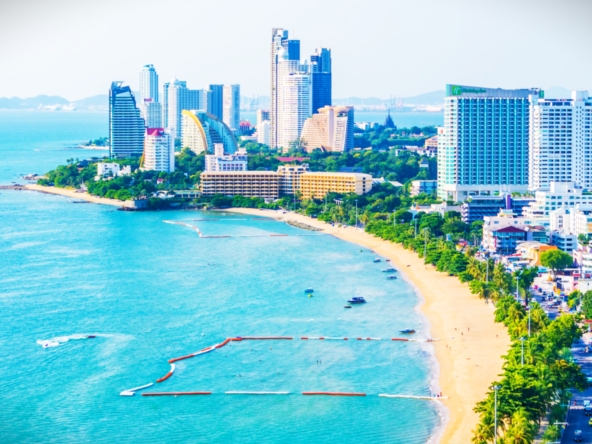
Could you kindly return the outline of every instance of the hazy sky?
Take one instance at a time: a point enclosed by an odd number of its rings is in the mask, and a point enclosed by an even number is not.
[[[189,0],[185,1],[123,0],[0,0],[0,96],[30,97],[39,94],[60,95],[72,100],[107,92],[112,80],[124,80],[136,90],[141,65],[154,63],[162,82],[173,77],[188,81],[189,88],[201,88],[210,83],[240,83],[243,95],[269,95],[269,48],[272,27],[282,27],[301,40],[301,56],[307,58],[316,46],[331,47],[333,59],[333,97],[370,97],[408,96],[443,88],[446,83],[509,88],[562,86],[573,89],[592,89],[592,1],[588,0],[362,0],[250,0]]]

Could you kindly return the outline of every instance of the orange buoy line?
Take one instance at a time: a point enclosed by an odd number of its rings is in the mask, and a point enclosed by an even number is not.
[[[293,340],[293,337],[281,336],[276,336],[272,337],[241,337],[242,340]]]
[[[365,397],[366,395],[365,393],[361,393],[339,392],[302,392],[303,395],[310,395],[331,396],[352,396]]]
[[[175,365],[171,363],[171,369],[165,376],[161,378],[156,380],[157,383],[160,383],[166,380],[172,376],[175,370]]]
[[[204,391],[202,392],[152,392],[142,393],[142,396],[177,396],[196,395],[210,395],[213,393]]]

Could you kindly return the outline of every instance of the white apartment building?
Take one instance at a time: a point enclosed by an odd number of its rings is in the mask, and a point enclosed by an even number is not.
[[[173,172],[175,168],[174,149],[174,143],[172,137],[161,128],[147,128],[146,131],[143,168],[146,170],[151,170],[165,172]]]
[[[163,127],[166,127],[173,140],[182,137],[182,110],[205,110],[207,106],[204,99],[207,95],[205,91],[201,90],[192,90],[187,88],[186,81],[180,81],[174,77],[170,83],[166,83],[163,87],[163,95],[166,101],[163,108]]]
[[[335,152],[342,152],[351,150],[354,146],[353,127],[354,129],[354,108],[351,106],[327,106],[318,109],[318,113],[314,114],[305,121],[301,136],[302,142],[306,150],[311,153],[316,147],[326,151]]]
[[[268,121],[263,121],[257,125],[257,142],[262,144],[269,145],[270,145],[270,122]]]
[[[120,170],[120,165],[117,163],[105,163],[99,162],[101,163],[97,163],[97,175],[101,177],[103,177],[110,176],[115,177],[119,174]]]
[[[234,132],[238,131],[240,126],[240,85],[236,84],[232,85],[223,85],[223,122]]]
[[[152,99],[153,102],[159,102],[158,83],[158,75],[153,65],[152,64],[148,64],[143,66],[139,76],[139,103],[141,103],[146,99]]]
[[[247,171],[248,159],[246,150],[243,148],[239,148],[235,154],[224,155],[224,145],[221,143],[214,143],[214,154],[207,154],[205,157],[205,171],[211,172],[232,171]]]
[[[267,110],[258,109],[257,112],[257,125],[260,125],[262,122],[271,120],[270,119],[270,112]]]
[[[572,91],[572,99],[546,99],[535,96],[530,96],[529,143],[529,189],[534,191],[548,187],[551,182],[574,182],[584,189],[592,189],[592,100],[589,96],[587,91]]]
[[[551,212],[563,208],[573,210],[579,205],[588,205],[592,204],[592,193],[585,193],[582,188],[578,186],[573,182],[551,182],[548,189],[535,191],[535,202],[531,202],[529,206],[524,207],[523,212],[524,216],[533,220],[539,225],[550,228],[550,218]]]
[[[162,127],[162,108],[161,103],[155,101],[151,98],[145,98],[139,107],[145,122],[146,128],[158,128]]]

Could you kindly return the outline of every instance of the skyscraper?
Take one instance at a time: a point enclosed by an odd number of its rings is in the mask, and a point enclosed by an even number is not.
[[[316,48],[315,54],[311,55],[310,62],[312,77],[312,112],[315,113],[321,108],[332,105],[332,83],[331,60],[331,50],[327,48]]]
[[[270,124],[270,146],[276,147],[278,139],[278,92],[277,88],[278,64],[278,51],[284,50],[284,57],[288,60],[300,61],[300,40],[289,40],[288,35],[288,31],[281,28],[272,28],[271,50],[270,53],[271,58],[270,69]]]
[[[240,85],[224,85],[223,90],[223,121],[231,130],[236,131],[239,129],[240,123]]]
[[[163,128],[146,128],[146,134],[144,156],[144,168],[147,170],[151,170],[165,172],[173,172],[175,168],[174,143],[171,137],[167,134]]]
[[[208,107],[207,111],[211,114],[215,116],[220,120],[223,120],[223,95],[224,85],[216,84],[209,85],[209,89],[211,92],[211,100]]]
[[[539,89],[510,90],[452,85],[446,85],[446,91],[444,117],[444,127],[439,130],[438,143],[438,197],[447,200],[462,201],[473,195],[489,195],[500,191],[513,192],[526,192],[528,187],[528,155],[529,95],[539,95]]]
[[[144,148],[144,141],[145,123],[136,104],[135,98],[129,86],[122,86],[124,82],[116,81],[111,84],[109,95],[109,123],[110,157],[120,157],[141,156]]]
[[[183,110],[199,110],[203,108],[201,103],[206,96],[203,90],[192,90],[187,88],[186,81],[181,81],[173,77],[170,83],[165,84],[165,90],[164,94],[166,97],[165,114],[163,113],[166,117],[165,124],[168,129],[170,135],[174,139],[182,137],[181,114]],[[202,104],[205,106],[208,104]]]
[[[162,108],[161,103],[153,101],[153,99],[149,98],[145,98],[143,102],[139,107],[141,111],[143,117],[145,121],[145,126],[148,128],[158,128],[162,127]]]
[[[538,95],[530,96],[529,165],[529,190],[534,191],[548,188],[551,182],[575,182],[581,187],[588,190],[592,189],[592,100],[589,96],[587,91],[572,91],[572,99],[545,99]]]
[[[143,103],[145,99],[152,99],[153,102],[159,102],[158,81],[158,75],[153,65],[152,64],[144,65],[140,73],[139,82],[139,103]]]

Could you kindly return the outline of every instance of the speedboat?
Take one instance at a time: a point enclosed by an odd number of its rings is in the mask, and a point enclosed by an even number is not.
[[[96,335],[87,335],[86,338],[96,338]]]
[[[353,297],[352,299],[347,301],[348,303],[353,304],[361,304],[366,303],[364,297]]]
[[[396,269],[391,267],[391,268],[382,269],[381,271],[384,272],[396,272]]]
[[[373,262],[376,263],[382,262],[381,261],[381,259],[379,258],[375,258]]]
[[[308,294],[311,293],[315,292],[314,291],[313,288],[306,288],[304,292]]]
[[[390,275],[386,277],[390,280],[397,279],[396,275]]]
[[[415,330],[413,329],[402,329],[404,330],[399,330],[400,333],[407,334],[411,334],[415,333]]]

